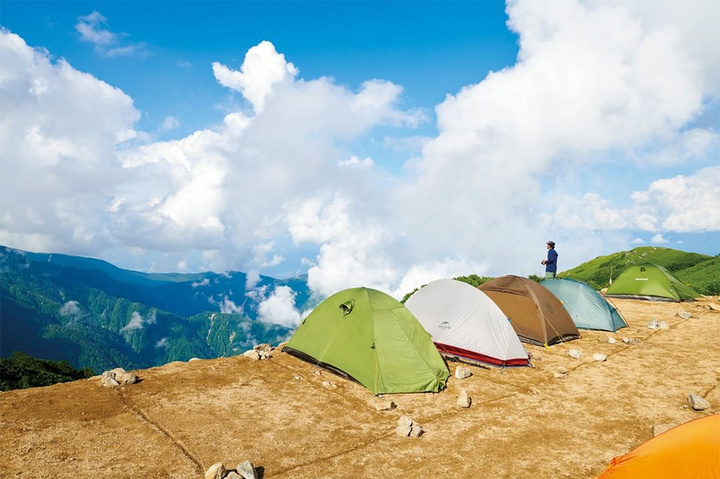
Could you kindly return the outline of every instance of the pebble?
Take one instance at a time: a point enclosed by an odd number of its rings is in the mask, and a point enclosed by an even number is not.
[[[249,350],[244,353],[243,352],[243,356],[247,357],[254,360],[260,360],[260,354],[255,350]]]
[[[701,397],[697,395],[693,394],[689,394],[687,398],[688,403],[694,410],[698,411],[702,411],[710,407],[712,405],[708,401]]]
[[[223,479],[226,473],[226,469],[221,461],[212,465],[205,473],[205,479]]]
[[[653,425],[651,429],[653,436],[654,437],[676,426],[674,425],[676,424],[662,424],[658,425]]]
[[[464,379],[469,377],[473,375],[470,369],[466,367],[460,366],[458,366],[455,370],[455,378],[460,379]]]
[[[599,353],[594,353],[593,356],[593,360],[599,362],[603,362],[607,360],[607,355]]]
[[[670,328],[668,323],[664,321],[662,321],[659,326],[660,329],[663,330],[668,330]]]
[[[457,399],[457,403],[459,407],[465,408],[469,408],[472,402],[472,399],[470,398],[465,390],[462,390],[460,394]]]
[[[568,351],[568,355],[571,357],[576,358],[576,359],[582,357],[582,353],[580,350],[574,349],[572,349]]]
[[[656,320],[652,320],[648,323],[647,328],[653,330],[658,329],[659,325],[658,321]]]
[[[381,411],[390,410],[394,409],[396,406],[394,402],[392,401],[384,401],[375,404],[375,407],[377,411]]]
[[[244,479],[258,479],[258,475],[256,469],[250,461],[247,460],[237,465],[239,466],[236,468],[239,475]]]
[[[686,311],[680,311],[676,313],[676,316],[681,318],[684,319],[688,319],[692,317],[691,313],[690,313]]]

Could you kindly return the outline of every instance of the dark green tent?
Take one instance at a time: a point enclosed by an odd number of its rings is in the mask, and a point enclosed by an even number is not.
[[[367,288],[354,288],[339,292],[323,301],[301,324],[283,350],[302,358],[357,380],[375,394],[391,393],[436,392],[443,388],[449,375],[448,369],[432,341],[430,334],[426,332],[415,317],[401,303],[382,292]]]
[[[680,301],[691,300],[701,295],[677,279],[666,269],[661,266],[651,263],[645,263],[630,267],[621,273],[606,292],[606,296],[611,297],[654,300],[667,301]]]

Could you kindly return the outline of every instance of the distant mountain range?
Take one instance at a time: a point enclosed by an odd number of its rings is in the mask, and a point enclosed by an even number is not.
[[[67,360],[77,368],[91,368],[97,372],[116,367],[128,369],[145,368],[177,360],[187,360],[193,357],[206,358],[235,355],[259,343],[276,343],[288,337],[292,329],[258,320],[258,305],[278,286],[288,286],[295,292],[296,308],[306,309],[311,294],[305,278],[281,280],[263,276],[248,290],[246,274],[242,272],[182,274],[149,274],[121,269],[101,260],[66,255],[31,253],[0,246],[0,356],[5,357],[16,351],[51,360]]]
[[[614,280],[628,267],[642,263],[653,263],[665,267],[679,280],[692,287],[701,294],[711,295],[720,293],[720,255],[712,256],[685,252],[669,248],[653,247],[639,247],[632,250],[599,257],[559,274],[560,277],[569,277],[586,281],[594,287],[600,289],[608,286],[611,276]]]

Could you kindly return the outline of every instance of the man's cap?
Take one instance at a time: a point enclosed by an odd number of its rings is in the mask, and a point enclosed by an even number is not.
[[[556,246],[555,245],[555,242],[551,241],[549,241],[546,243],[552,247]]]

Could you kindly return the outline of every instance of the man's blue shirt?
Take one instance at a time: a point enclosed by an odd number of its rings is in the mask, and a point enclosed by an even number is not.
[[[548,256],[546,264],[546,272],[550,272],[555,273],[557,272],[557,261],[558,253],[552,248],[548,250]]]

